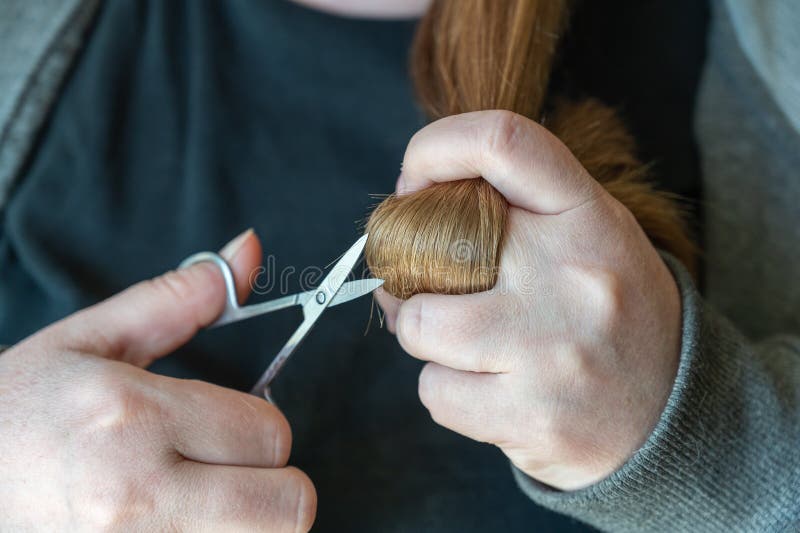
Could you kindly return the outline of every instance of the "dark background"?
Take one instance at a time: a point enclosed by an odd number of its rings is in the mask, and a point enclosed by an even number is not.
[[[702,194],[698,155],[694,141],[692,123],[695,97],[705,55],[706,35],[710,14],[709,2],[700,0],[626,0],[600,1],[585,0],[577,3],[570,29],[564,44],[556,82],[573,94],[597,97],[617,108],[637,140],[642,160],[652,164],[653,178],[663,188],[683,195],[692,213],[696,238],[701,238],[702,213],[698,207]]]

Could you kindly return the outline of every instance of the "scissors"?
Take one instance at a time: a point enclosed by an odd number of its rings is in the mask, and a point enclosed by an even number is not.
[[[306,336],[327,307],[341,304],[368,294],[382,285],[385,280],[370,278],[344,283],[347,277],[359,259],[369,236],[365,234],[354,243],[341,257],[317,288],[264,302],[242,307],[238,303],[234,277],[229,264],[219,254],[212,252],[201,252],[188,257],[178,267],[183,268],[201,262],[212,262],[221,269],[226,288],[226,305],[221,315],[207,328],[214,328],[297,305],[302,305],[304,320],[290,337],[250,392],[274,404],[270,392],[270,385],[287,360]]]

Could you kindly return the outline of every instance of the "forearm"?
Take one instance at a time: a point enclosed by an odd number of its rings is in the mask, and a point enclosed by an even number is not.
[[[668,530],[712,530],[781,531],[800,523],[800,345],[800,338],[787,336],[755,344],[749,342],[727,321],[701,300],[684,269],[668,258],[681,290],[683,313],[683,340],[681,360],[675,385],[659,423],[643,447],[614,475],[588,488],[572,492],[558,492],[541,485],[518,470],[514,472],[522,489],[536,502],[602,528],[617,531]]]

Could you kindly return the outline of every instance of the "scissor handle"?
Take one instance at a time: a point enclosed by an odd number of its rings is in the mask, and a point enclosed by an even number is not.
[[[225,308],[215,322],[207,327],[212,328],[264,313],[299,304],[299,294],[292,295],[269,302],[242,307],[238,303],[236,288],[232,270],[226,260],[217,253],[207,251],[194,254],[181,262],[178,268],[185,268],[201,262],[211,262],[218,266],[223,276],[226,290],[226,301]],[[286,361],[306,335],[318,315],[310,319],[306,318],[302,324],[289,339],[253,388],[251,394],[262,396],[270,403],[274,403],[269,390],[269,386]]]
[[[226,304],[224,310],[216,320],[208,326],[209,329],[221,326],[256,316],[297,305],[301,302],[302,293],[290,295],[270,301],[244,306],[239,306],[235,282],[231,268],[224,258],[213,252],[200,252],[189,257],[180,264],[179,268],[187,267],[200,262],[212,262],[218,266],[224,278],[226,290]]]
[[[238,303],[235,281],[231,267],[223,257],[218,254],[213,252],[206,251],[194,254],[182,261],[178,268],[185,268],[201,262],[211,262],[218,266],[222,274],[224,280],[226,291],[226,302],[224,310],[215,322],[208,327],[213,327],[233,321],[241,308]]]

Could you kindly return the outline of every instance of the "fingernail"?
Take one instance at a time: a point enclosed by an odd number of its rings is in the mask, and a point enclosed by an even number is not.
[[[240,234],[224,246],[220,252],[221,256],[228,261],[232,261],[245,242],[254,232],[253,228],[249,228]]]

